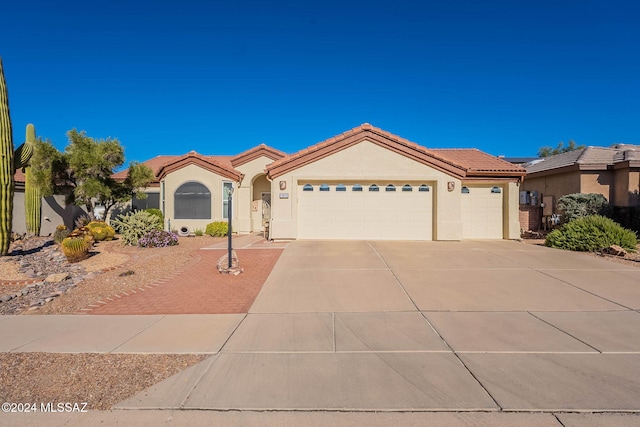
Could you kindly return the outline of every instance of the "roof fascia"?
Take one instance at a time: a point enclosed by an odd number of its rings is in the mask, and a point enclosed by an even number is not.
[[[279,164],[267,167],[268,176],[272,179],[310,163],[320,160],[359,143],[364,141],[368,141],[391,151],[432,167],[443,172],[458,178],[463,178],[467,172],[465,168],[414,147],[396,138],[392,138],[373,129],[364,129],[343,137],[332,138],[309,149],[304,150]]]
[[[243,174],[235,170],[226,168],[216,162],[205,160],[201,158],[190,155],[171,163],[162,166],[158,173],[157,179],[161,180],[168,174],[176,171],[190,165],[194,165],[215,173],[221,176],[240,182],[243,178]]]

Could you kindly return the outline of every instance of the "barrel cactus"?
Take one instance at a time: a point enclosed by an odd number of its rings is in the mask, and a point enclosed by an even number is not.
[[[30,165],[25,168],[25,215],[27,232],[35,236],[39,236],[41,227],[41,204],[42,200],[41,196],[41,192],[38,186],[34,185],[34,179],[31,166]],[[34,124],[28,124],[26,130],[26,145],[34,147],[36,142],[36,136]]]
[[[11,238],[14,188],[14,176],[16,169],[21,168],[26,166],[33,152],[33,146],[30,144],[23,144],[14,152],[13,139],[8,100],[8,94],[1,57],[0,60],[0,257],[8,254]]]
[[[112,240],[115,235],[114,229],[103,221],[92,221],[87,224],[86,228],[90,231],[95,241]]]
[[[90,249],[94,239],[89,235],[70,236],[62,241],[61,247],[63,252],[70,263],[78,262],[88,258]]]

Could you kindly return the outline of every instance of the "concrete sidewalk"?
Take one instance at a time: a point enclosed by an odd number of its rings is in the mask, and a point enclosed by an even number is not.
[[[0,351],[69,351],[211,353],[211,357],[121,403],[111,413],[61,414],[68,422],[82,424],[118,420],[145,424],[344,425],[541,425],[547,426],[640,425],[640,270],[593,257],[514,242],[338,242],[295,241],[286,248],[247,315],[140,316],[0,316]]]

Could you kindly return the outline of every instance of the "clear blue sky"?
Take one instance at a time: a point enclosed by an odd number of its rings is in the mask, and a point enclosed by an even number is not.
[[[23,141],[25,124],[34,122],[38,135],[52,140],[60,150],[67,146],[66,131],[74,127],[96,138],[117,137],[125,147],[127,160],[143,161],[160,154],[182,154],[192,150],[205,154],[235,154],[263,142],[286,152],[294,152],[366,122],[431,148],[475,147],[494,155],[535,156],[539,147],[573,139],[579,144],[607,146],[619,142],[640,144],[640,3],[632,0],[440,1],[333,1],[158,0],[48,1],[6,1],[1,10],[0,49],[7,81],[16,146]]]

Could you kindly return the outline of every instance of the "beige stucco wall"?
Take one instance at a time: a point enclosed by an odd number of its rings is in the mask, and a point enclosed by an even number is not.
[[[613,195],[613,204],[621,207],[638,206],[639,202],[640,182],[640,171],[626,167],[614,170],[614,187],[615,191]]]
[[[526,176],[520,189],[531,192],[536,191],[539,193],[539,201],[542,201],[542,196],[554,196],[554,200],[557,202],[558,198],[567,194],[579,193],[581,189],[580,175],[579,171],[571,171],[571,172],[539,177]]]
[[[234,203],[234,210],[238,205],[237,227],[233,226],[240,234],[249,233],[255,231],[261,231],[261,224],[262,206],[258,203],[258,211],[252,211],[252,204],[253,200],[259,200],[261,196],[260,192],[260,188],[267,188],[263,191],[270,192],[270,187],[266,184],[260,185],[261,180],[258,181],[258,188],[254,188],[254,183],[258,177],[265,175],[265,167],[274,161],[266,156],[262,156],[258,158],[238,166],[235,169],[243,173],[244,177],[240,186],[236,191],[237,204]],[[259,217],[260,221],[255,220]]]
[[[434,222],[433,235],[434,240],[462,240],[462,233],[460,203],[461,181],[444,173],[386,149],[370,142],[365,141],[273,179],[272,184],[272,208],[271,237],[275,239],[297,239],[297,186],[304,181],[357,181],[370,182],[375,181],[379,185],[385,185],[389,182],[424,182],[433,185]],[[447,191],[447,181],[455,182],[455,190],[451,192]],[[281,180],[286,184],[286,190],[280,190]]]
[[[580,192],[586,194],[602,194],[608,201],[612,201],[614,198],[614,176],[613,171],[582,171],[580,179],[581,185]]]
[[[223,221],[223,213],[222,194],[223,182],[232,180],[213,173],[195,165],[188,165],[165,176],[161,184],[164,188],[164,211],[165,221],[170,221],[172,229],[177,230],[184,226],[188,227],[192,232],[198,229],[205,230],[207,224],[214,221]],[[211,194],[211,218],[207,219],[175,219],[174,210],[174,195],[176,190],[183,184],[192,181],[198,182],[206,186]],[[233,215],[232,215],[234,222],[242,213],[238,212],[238,199],[234,192],[233,203]],[[161,198],[160,203],[163,207],[163,196],[161,191]],[[237,183],[235,183],[236,190],[237,192]]]

